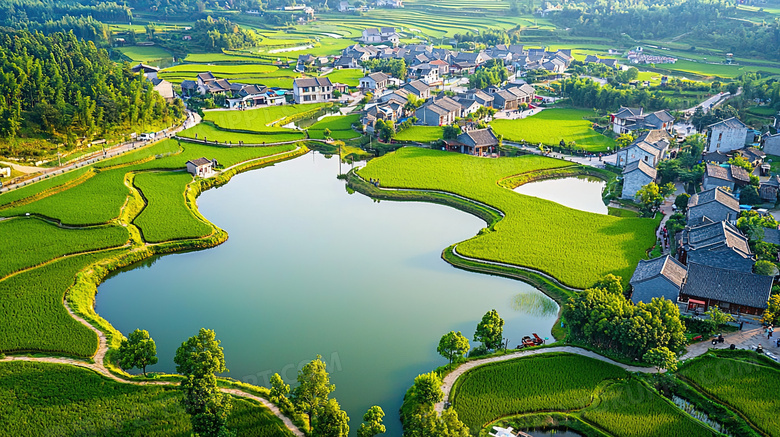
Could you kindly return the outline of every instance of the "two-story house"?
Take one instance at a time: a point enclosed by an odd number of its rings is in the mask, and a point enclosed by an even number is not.
[[[305,77],[295,79],[293,85],[293,95],[295,103],[299,104],[304,103],[317,103],[326,102],[333,98],[333,85],[328,77]]]
[[[723,153],[743,148],[746,143],[748,128],[745,124],[735,117],[733,117],[707,126],[707,144],[705,152],[712,152],[719,151]]]

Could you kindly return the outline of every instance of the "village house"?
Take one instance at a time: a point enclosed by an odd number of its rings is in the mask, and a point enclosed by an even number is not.
[[[641,160],[653,167],[654,167],[664,158],[671,143],[671,136],[664,129],[658,129],[644,133],[628,146],[619,150],[616,155],[616,162],[617,166],[622,167],[634,161]]]
[[[766,134],[761,137],[761,142],[764,153],[771,155],[780,156],[780,132],[774,134]]]
[[[176,97],[173,89],[173,85],[169,82],[165,80],[161,79],[155,77],[155,78],[149,80],[152,82],[154,90],[157,91],[164,100],[169,103],[173,101]]]
[[[415,115],[418,120],[418,124],[430,126],[442,126],[452,124],[456,118],[461,116],[461,107],[459,103],[448,97],[441,97],[436,99],[432,99],[428,102],[416,110]]]
[[[131,67],[131,71],[135,74],[143,73],[144,77],[151,80],[153,79],[157,79],[157,75],[160,69],[152,66],[140,63]]]
[[[394,27],[382,27],[381,29],[371,28],[364,29],[362,33],[361,41],[368,44],[389,43],[396,46],[400,41],[400,37],[396,32]]]
[[[735,117],[729,119],[720,121],[707,126],[707,136],[705,152],[712,152],[716,151],[727,152],[745,147],[746,143],[748,128],[745,124]]]
[[[360,68],[361,59],[350,56],[343,55],[337,59],[334,63],[334,69],[355,69]]]
[[[474,113],[482,107],[476,100],[470,99],[465,98],[461,96],[457,96],[452,99],[456,101],[461,105],[462,110],[461,111],[462,117],[466,117]]]
[[[481,90],[471,90],[466,93],[466,98],[474,100],[483,106],[489,107],[493,107],[493,103],[495,99],[493,96],[488,94]]]
[[[443,77],[449,74],[449,64],[447,61],[440,59],[436,59],[429,62],[429,64],[437,69],[439,77]]]
[[[441,81],[439,75],[439,69],[433,66],[429,63],[425,63],[410,67],[408,70],[409,77],[418,79],[430,86],[441,84]]]
[[[284,95],[284,91],[275,91],[261,85],[243,85],[233,98],[227,99],[229,109],[241,109],[262,106],[271,106],[282,105],[286,103]]]
[[[377,0],[376,2],[376,6],[378,7],[393,8],[402,8],[404,7],[403,2],[403,0]]]
[[[713,188],[692,195],[689,200],[686,215],[686,221],[688,225],[695,225],[701,223],[705,217],[712,221],[727,221],[734,224],[740,213],[740,209],[738,200],[728,192],[721,188]]]
[[[703,218],[699,224],[686,226],[683,230],[676,235],[677,253],[678,260],[684,264],[696,263],[709,266],[746,272],[751,272],[755,262],[755,257],[750,249],[747,238],[733,225],[726,221],[715,222],[707,218]]]
[[[415,95],[418,99],[426,100],[431,97],[431,92],[429,86],[423,82],[418,80],[414,80],[404,85],[402,89],[410,93]]]
[[[478,156],[486,156],[497,151],[498,145],[498,139],[489,127],[485,129],[480,129],[470,130],[462,133],[454,140],[445,140],[445,148],[448,150]]]
[[[493,107],[499,110],[503,110],[508,111],[517,109],[519,105],[519,100],[518,96],[512,93],[508,90],[502,89],[490,94],[493,98]]]
[[[352,10],[354,10],[354,7],[350,6],[349,2],[343,0],[339,2],[338,9],[339,12],[346,12]]]
[[[378,97],[378,101],[382,103],[392,100],[396,100],[405,104],[408,100],[408,95],[409,97],[410,92],[404,89],[397,89],[388,92]]]
[[[211,94],[215,95],[231,93],[235,87],[226,79],[218,79],[210,72],[199,73],[196,77],[197,92],[202,95]],[[241,85],[237,86],[240,88]]]
[[[633,199],[636,197],[636,193],[644,186],[652,182],[654,182],[657,176],[657,172],[655,168],[640,160],[629,163],[623,170],[623,186],[621,198],[626,199]]]
[[[610,121],[613,131],[618,134],[629,133],[636,130],[642,130],[646,129],[651,130],[656,129],[671,130],[673,125],[674,119],[668,111],[663,110],[645,114],[643,108],[635,108],[621,107],[619,111],[610,115]]]
[[[766,157],[766,153],[757,148],[751,147],[746,147],[741,149],[733,151],[733,155],[742,157],[754,167],[759,167],[764,161]]]
[[[216,164],[216,160],[209,160],[203,157],[197,159],[188,161],[186,162],[187,171],[194,176],[199,177],[206,178],[212,175],[214,171],[213,169]]]
[[[328,77],[306,77],[304,78],[298,78],[294,79],[293,88],[293,95],[295,103],[299,104],[304,103],[315,103],[326,102],[333,98],[333,85]]]
[[[668,255],[650,260],[640,260],[634,273],[630,281],[632,291],[631,300],[635,303],[642,302],[649,303],[652,299],[656,297],[668,299],[676,302],[678,298],[681,287],[687,275],[687,268],[671,256]]]
[[[681,290],[678,301],[683,311],[697,311],[704,312],[710,307],[716,307],[727,313],[753,315],[761,315],[767,307],[767,302],[770,296],[773,282],[773,277],[703,265],[691,262],[688,266],[688,273],[687,278]]]
[[[705,166],[705,172],[703,176],[702,184],[703,190],[708,190],[717,187],[726,188],[733,192],[750,183],[750,176],[744,168],[729,164],[718,165],[707,163]]]
[[[372,92],[375,96],[382,93],[387,87],[390,76],[382,72],[375,72],[367,75],[359,80],[359,88],[363,93]]]
[[[778,200],[778,195],[780,192],[780,176],[775,175],[769,178],[769,180],[760,183],[759,190],[759,194],[761,199],[766,202],[776,203]]]

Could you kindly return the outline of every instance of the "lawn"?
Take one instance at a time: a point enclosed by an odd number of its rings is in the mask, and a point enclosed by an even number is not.
[[[157,46],[130,46],[128,47],[115,48],[117,50],[129,58],[134,62],[141,62],[146,63],[157,60],[171,58],[172,54]]]
[[[575,142],[577,147],[590,151],[596,152],[607,151],[608,147],[615,150],[616,144],[614,140],[597,132],[592,129],[592,123],[583,117],[594,116],[594,111],[573,109],[545,109],[537,114],[523,119],[513,120],[498,119],[491,122],[494,132],[498,135],[503,135],[505,140],[520,142],[524,141],[531,144],[541,143],[545,145],[557,146],[562,139],[568,143]]]
[[[305,139],[304,133],[290,129],[283,131],[279,131],[263,133],[254,133],[237,132],[222,130],[207,121],[179,133],[178,136],[189,138],[206,139],[210,141],[217,141],[221,143],[226,143],[237,144],[241,141],[245,144],[259,144],[300,140]]]
[[[0,425],[5,435],[28,436],[85,436],[90,435],[113,436],[141,436],[181,437],[191,435],[191,422],[181,403],[181,391],[175,387],[141,386],[119,383],[104,377],[90,370],[66,365],[23,362],[0,363]],[[293,435],[277,417],[265,407],[248,400],[233,398],[232,407],[227,426],[241,436],[256,437],[285,437]]]
[[[702,423],[692,418],[656,393],[651,391],[634,378],[629,380],[611,385],[599,396],[599,403],[592,408],[585,409],[580,415],[586,420],[593,423],[615,435],[627,437],[638,437],[671,436],[686,437],[711,436],[719,435]]]
[[[137,174],[134,179],[134,184],[143,194],[148,204],[134,221],[141,231],[145,241],[154,243],[177,239],[196,238],[205,236],[211,233],[211,226],[196,218],[187,206],[184,195],[186,187],[194,179],[188,172],[152,172]]]
[[[427,142],[433,142],[443,138],[443,127],[437,126],[412,126],[399,132],[392,138],[397,141],[410,141],[426,143]]]
[[[65,255],[120,246],[128,241],[129,235],[126,229],[120,226],[103,226],[94,228],[76,229],[61,228],[33,217],[8,220],[0,222],[0,234],[10,237],[0,239],[0,253],[14,255],[5,257],[0,266],[0,278],[17,271],[38,265],[52,259]]]
[[[476,367],[458,378],[450,396],[451,402],[461,420],[473,430],[478,430],[489,422],[508,415],[537,411],[566,411],[583,408],[591,403],[600,383],[605,380],[623,378],[627,377],[627,372],[620,368],[591,358],[568,354],[545,354],[534,357],[528,357]]]
[[[328,74],[324,76],[330,79],[332,83],[342,83],[347,85],[350,87],[355,87],[359,86],[359,80],[365,75],[361,69],[342,69],[340,70],[335,70]]]
[[[292,130],[276,126],[269,126],[290,117],[304,117],[310,113],[312,115],[322,108],[329,106],[325,104],[302,104],[300,105],[288,105],[274,106],[242,111],[237,110],[233,111],[208,111],[205,113],[204,120],[213,122],[218,128],[227,129],[242,130],[261,133],[270,132],[289,132]]]
[[[321,139],[325,138],[324,129],[330,129],[330,138],[341,140],[356,138],[361,136],[361,134],[352,129],[352,124],[359,122],[360,114],[351,114],[353,115],[327,117],[310,126],[307,130],[310,138]]]
[[[654,233],[658,220],[638,218],[622,218],[579,211],[546,200],[519,194],[498,185],[497,181],[517,174],[569,166],[568,162],[536,156],[526,156],[515,158],[488,159],[454,153],[407,147],[373,160],[358,173],[365,179],[379,179],[383,187],[431,189],[449,191],[493,206],[505,212],[507,216],[496,224],[492,230],[483,230],[477,236],[458,244],[457,249],[460,254],[476,258],[520,265],[548,273],[567,285],[579,288],[589,287],[604,275],[611,273],[620,276],[627,282],[639,260],[645,258],[645,250],[655,243]]]
[[[705,355],[681,366],[679,374],[692,382],[706,393],[720,402],[728,405],[745,417],[752,423],[768,435],[780,435],[780,423],[777,419],[777,412],[780,408],[780,398],[776,395],[780,390],[780,373],[777,369],[762,365],[737,360],[730,358],[718,358],[713,356]]]

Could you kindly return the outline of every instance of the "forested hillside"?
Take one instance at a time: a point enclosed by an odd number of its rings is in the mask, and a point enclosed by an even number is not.
[[[18,30],[0,29],[0,138],[8,139],[20,136],[46,136],[71,145],[80,137],[92,138],[121,127],[128,128],[155,120],[164,120],[178,115],[184,108],[169,106],[143,76],[134,75],[127,65],[118,65],[111,61],[106,51],[98,48],[91,42],[78,39],[74,34],[57,32],[47,35]]]
[[[603,36],[618,39],[624,34],[636,40],[647,39],[661,39],[675,37],[687,34],[709,46],[719,47],[742,55],[757,56],[780,60],[780,24],[777,20],[757,23],[741,18],[735,2],[722,0],[637,0],[622,2],[607,0],[599,0],[587,3],[567,3],[563,11],[552,16],[558,26],[571,28],[571,34],[585,36]]]

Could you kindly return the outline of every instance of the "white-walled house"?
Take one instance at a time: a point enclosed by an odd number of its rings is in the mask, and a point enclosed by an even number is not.
[[[625,167],[623,171],[623,186],[621,198],[625,199],[634,199],[638,191],[644,186],[655,181],[657,174],[656,169],[650,166],[643,161],[638,160],[632,162]]]
[[[333,85],[328,77],[307,77],[305,78],[295,78],[293,86],[293,94],[295,103],[299,104],[304,103],[318,103],[327,102],[333,98]]]
[[[213,172],[214,161],[208,159],[203,157],[197,159],[188,161],[186,162],[187,171],[194,176],[201,177],[209,177]]]
[[[707,144],[705,152],[714,152],[719,151],[724,153],[743,148],[746,143],[748,128],[745,124],[735,117],[730,118],[707,126]]]

